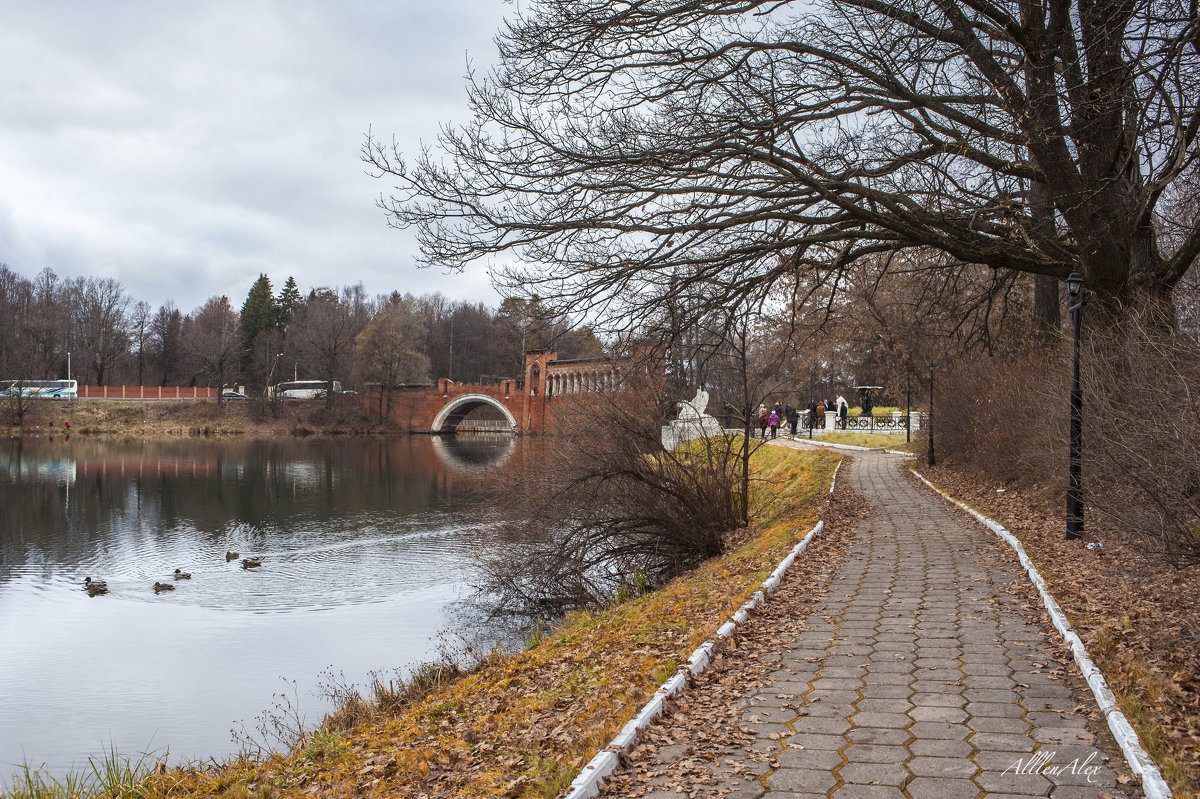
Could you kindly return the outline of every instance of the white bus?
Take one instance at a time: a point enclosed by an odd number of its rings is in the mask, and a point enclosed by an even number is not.
[[[331,382],[326,380],[305,380],[279,383],[273,387],[269,395],[283,399],[312,399],[325,398],[330,390]],[[332,381],[332,390],[335,394],[343,392],[342,384],[338,381]]]
[[[43,380],[20,379],[16,380],[0,380],[0,397],[23,396],[56,399],[71,399],[78,396],[78,385],[76,380]]]

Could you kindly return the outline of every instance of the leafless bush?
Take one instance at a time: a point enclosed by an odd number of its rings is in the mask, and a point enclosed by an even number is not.
[[[1127,540],[1176,564],[1200,564],[1200,395],[1200,350],[1195,343],[1131,312],[1122,323],[1103,332],[1086,329],[1082,352],[1084,496],[1088,529]],[[947,369],[936,387],[935,443],[939,455],[1000,481],[1051,486],[1059,496],[1066,495],[1071,341],[1048,350],[962,361]]]
[[[398,715],[401,711],[422,700],[435,690],[456,680],[465,673],[462,667],[452,660],[445,658],[416,665],[405,674],[398,671],[391,674],[371,672],[369,685],[363,688],[348,682],[343,674],[327,671],[321,686],[324,696],[333,703],[334,709],[323,718],[320,729],[330,732],[348,732],[363,724]]]
[[[1056,480],[1065,462],[1065,447],[1055,445],[1066,440],[1068,372],[1060,350],[1031,350],[988,357],[963,358],[943,370],[935,385],[934,431],[936,451],[943,457],[965,464],[987,476],[1004,482],[1037,483]]]
[[[599,398],[581,415],[588,423],[574,426],[545,449],[545,457],[521,465],[488,493],[489,517],[501,535],[517,543],[499,557],[486,560],[479,588],[500,609],[551,617],[576,607],[594,607],[610,601],[621,590],[638,592],[661,583],[723,550],[726,533],[738,528],[738,440],[721,437],[696,441],[669,452],[662,448],[660,420],[647,411],[646,395],[634,392],[623,398]]]
[[[1131,313],[1120,327],[1088,341],[1082,359],[1085,417],[1090,423],[1085,428],[1085,476],[1092,489],[1088,495],[1097,511],[1105,515],[1116,533],[1135,535],[1144,549],[1163,555],[1176,564],[1200,565],[1200,394],[1200,349],[1191,341],[1171,334],[1143,318]]]

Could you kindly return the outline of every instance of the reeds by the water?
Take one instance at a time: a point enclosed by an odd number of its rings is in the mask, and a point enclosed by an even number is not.
[[[26,763],[21,764],[19,771],[12,775],[9,787],[0,786],[0,796],[4,799],[76,799],[80,797],[106,796],[115,799],[142,799],[146,794],[144,787],[147,776],[165,768],[167,753],[149,752],[134,756],[121,755],[111,743],[108,749],[102,756],[88,758],[88,766],[80,770],[74,770],[61,777],[55,777],[43,768],[35,768]]]

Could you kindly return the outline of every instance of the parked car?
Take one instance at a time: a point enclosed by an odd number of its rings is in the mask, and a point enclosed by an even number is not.
[[[248,395],[232,390],[226,390],[221,395],[224,400],[244,400],[249,399]]]

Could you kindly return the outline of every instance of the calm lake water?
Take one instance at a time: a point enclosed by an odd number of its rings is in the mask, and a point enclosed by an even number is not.
[[[120,442],[57,438],[0,442],[0,784],[7,784],[16,764],[25,762],[58,775],[115,745],[120,754],[169,751],[172,761],[221,757],[235,751],[230,730],[240,721],[250,730],[278,692],[293,693],[311,726],[328,706],[318,688],[328,668],[361,685],[372,671],[390,672],[435,656],[441,631],[472,626],[463,609],[477,555],[488,543],[488,530],[466,526],[455,517],[488,466],[511,457],[519,444],[508,437],[450,439],[343,440]],[[170,580],[176,567],[194,575],[171,592],[155,595],[153,583]],[[227,549],[264,559],[261,569],[247,570],[224,557]],[[90,598],[81,586],[86,576],[107,580],[111,594]]]

